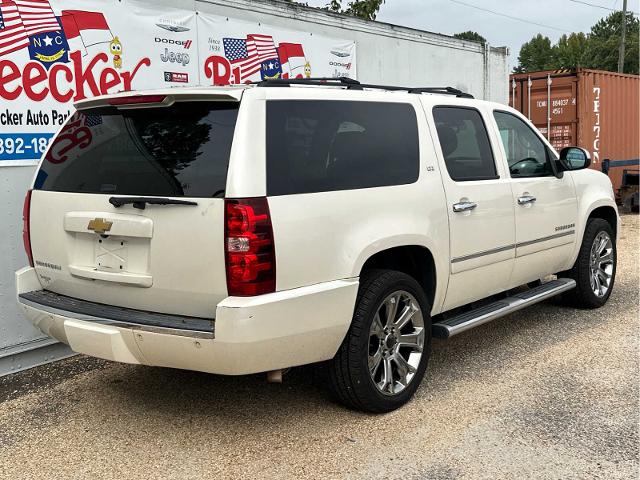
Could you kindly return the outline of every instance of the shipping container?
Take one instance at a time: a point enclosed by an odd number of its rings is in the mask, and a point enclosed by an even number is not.
[[[592,160],[591,168],[602,170],[603,160],[635,162],[635,166],[628,166],[627,170],[638,171],[637,162],[640,157],[640,76],[580,68],[574,70],[544,71],[510,75],[509,104],[528,117],[557,150],[567,146],[579,146],[590,152]],[[608,174],[617,193],[621,186],[624,170],[619,168],[612,168]]]

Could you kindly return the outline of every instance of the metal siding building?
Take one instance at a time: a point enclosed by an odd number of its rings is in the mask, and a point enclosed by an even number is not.
[[[22,205],[25,194],[36,168],[30,167],[0,167],[0,220],[2,224],[3,233],[0,237],[1,260],[0,267],[0,375],[14,372],[72,354],[66,347],[45,336],[24,319],[18,309],[15,298],[15,290],[14,271],[27,264],[27,258],[23,248],[21,235],[22,227]]]
[[[413,86],[452,86],[471,93],[478,98],[506,103],[508,98],[508,82],[507,49],[489,47],[443,35],[335,14],[279,0],[228,0],[139,2],[134,0],[120,2],[122,8],[153,5],[160,14],[163,6],[208,13],[320,35],[333,36],[355,41],[357,50],[357,75],[359,80],[372,83]],[[0,265],[0,376],[71,354],[67,348],[44,336],[23,319],[15,303],[14,271],[27,264],[21,238],[23,198],[35,171],[34,166],[9,166],[0,168],[0,221],[3,226],[3,234],[0,238],[3,253]],[[86,2],[95,10],[99,10],[98,3]]]

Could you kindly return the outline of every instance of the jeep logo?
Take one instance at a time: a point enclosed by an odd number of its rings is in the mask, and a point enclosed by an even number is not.
[[[190,58],[189,54],[185,53],[180,53],[170,52],[166,47],[164,54],[160,54],[160,59],[164,62],[175,63],[183,65],[181,66],[185,66],[190,63]]]

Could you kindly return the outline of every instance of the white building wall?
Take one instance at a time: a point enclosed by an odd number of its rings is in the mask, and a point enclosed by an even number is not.
[[[361,82],[408,86],[451,86],[473,94],[477,98],[508,103],[508,70],[506,49],[489,47],[488,51],[478,43],[459,40],[448,36],[377,22],[372,22],[304,7],[297,4],[280,1],[248,0],[215,0],[175,1],[163,0],[159,4],[176,6],[260,23],[264,23],[357,42],[357,77]]]
[[[33,166],[0,167],[0,223],[2,227],[0,238],[0,376],[71,355],[71,351],[65,346],[57,343],[50,338],[44,335],[23,318],[16,305],[14,271],[28,264],[22,241],[22,209],[25,193],[31,182],[35,170]]]

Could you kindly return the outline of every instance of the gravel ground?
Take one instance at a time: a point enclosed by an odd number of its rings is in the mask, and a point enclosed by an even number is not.
[[[235,378],[112,363],[81,356],[0,379],[0,478],[20,479],[133,478],[367,478],[438,479],[471,478],[630,479],[639,477],[639,271],[638,216],[624,216],[620,245],[617,283],[609,303],[599,311],[576,311],[548,302],[478,328],[446,342],[436,340],[426,379],[413,401],[400,410],[379,417],[346,410],[332,402],[309,368],[296,369],[286,376],[284,385],[267,384],[262,375]]]

